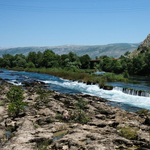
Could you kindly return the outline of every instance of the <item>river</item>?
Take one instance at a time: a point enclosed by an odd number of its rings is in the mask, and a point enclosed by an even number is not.
[[[87,85],[83,83],[78,83],[77,81],[73,82],[74,81],[65,80],[61,78],[45,74],[36,73],[19,71],[13,71],[4,69],[0,69],[0,71],[4,72],[0,73],[0,77],[3,79],[9,79],[8,82],[18,85],[21,85],[22,82],[27,81],[36,80],[44,82],[48,84],[48,88],[54,90],[55,90],[61,93],[78,94],[80,93],[87,94],[104,98],[111,101],[110,104],[113,106],[117,106],[130,111],[134,111],[138,109],[139,108],[149,109],[150,111],[150,97],[139,96],[135,95],[130,95],[122,92],[121,89],[123,86],[128,87],[136,87],[136,89],[139,89],[150,90],[150,82],[149,78],[141,78],[139,79],[139,83],[123,83],[113,82],[108,84],[114,85],[117,87],[112,90],[104,90],[99,88],[98,85]]]

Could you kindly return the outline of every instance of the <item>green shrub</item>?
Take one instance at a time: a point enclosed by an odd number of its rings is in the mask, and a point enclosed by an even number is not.
[[[27,66],[27,68],[35,68],[35,66],[33,62],[29,62]]]
[[[77,112],[76,110],[72,116],[72,119],[76,122],[78,122],[84,124],[88,122],[89,121],[88,116],[87,118],[85,111],[84,113],[85,106],[89,103],[87,102],[86,102],[82,99],[78,99],[78,101],[75,106],[77,107]]]
[[[118,74],[118,75],[114,73],[105,73],[104,75],[100,76],[100,81],[107,82],[114,82],[118,81],[125,82],[128,80],[122,76],[124,75]],[[99,82],[99,84],[100,84],[100,83]]]
[[[40,95],[38,98],[43,99],[51,94],[52,93],[48,90],[49,91],[42,89],[38,88],[36,92],[36,93]]]
[[[23,90],[18,87],[13,87],[8,91],[7,95],[6,95],[10,102],[14,102],[19,100],[23,100],[24,99],[23,94]]]
[[[104,78],[102,78],[99,82],[98,84],[101,89],[105,84],[107,80]]]
[[[83,124],[86,124],[89,120],[89,119],[85,113],[86,112],[80,111],[75,111],[71,114],[70,119],[72,123],[72,121],[75,122]]]
[[[24,97],[23,96],[23,90],[17,87],[12,87],[7,94],[8,95],[6,95],[9,100],[10,104],[8,105],[8,109],[9,115],[15,116],[14,117],[19,115],[19,113],[23,110],[25,105],[27,105],[27,104],[23,102]]]
[[[45,91],[39,88],[36,90],[37,95],[38,94],[42,94],[46,92]]]
[[[78,103],[77,101],[76,106],[77,107],[79,111],[84,110],[85,106],[89,103],[87,102],[86,102],[82,99],[78,99]]]

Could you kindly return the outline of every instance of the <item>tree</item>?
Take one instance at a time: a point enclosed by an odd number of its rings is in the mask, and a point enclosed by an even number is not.
[[[58,63],[56,61],[56,57],[55,53],[51,50],[47,49],[49,50],[45,50],[43,54],[43,66],[47,68],[50,67],[48,68],[55,66],[53,65],[57,65],[54,63]]]
[[[122,66],[120,62],[121,61],[113,60],[112,63],[112,70],[116,73],[121,73],[122,71]]]
[[[43,53],[39,51],[37,52],[37,56],[36,67],[40,68],[38,67],[42,67],[43,57]]]
[[[127,70],[125,70],[124,75],[125,78],[129,78],[129,75]]]
[[[105,59],[110,57],[106,55],[102,55],[98,58],[101,59]]]
[[[142,74],[143,70],[143,69],[145,66],[146,65],[144,61],[143,60],[143,56],[141,55],[136,56],[138,57],[133,57],[133,73],[137,75],[138,75]]]
[[[27,62],[31,62],[35,64],[36,66],[37,64],[37,60],[38,60],[36,52],[29,52],[28,56],[27,57]]]
[[[68,59],[69,62],[69,55],[67,54],[63,54],[62,56],[61,54],[60,61],[61,65],[63,68],[66,67],[67,63],[66,59]]]
[[[18,60],[18,65],[16,66],[26,68],[27,64],[26,60],[21,58],[21,59]]]
[[[130,55],[128,54],[132,53],[128,51],[126,52],[125,52],[124,56],[126,56],[126,57]]]
[[[95,58],[97,61],[98,57],[98,56],[96,56]]]
[[[80,57],[79,58],[81,63],[81,67],[82,69],[86,69],[90,68],[90,61],[91,59],[87,53],[86,55],[84,55]]]
[[[27,64],[25,56],[22,54],[17,54],[14,56],[14,60],[12,61],[13,67],[21,67],[26,68]]]
[[[3,58],[0,58],[0,66],[1,68],[4,67],[4,63]]]
[[[112,58],[107,56],[108,57],[104,58],[103,63],[103,70],[105,71],[109,71],[107,72],[112,71],[112,60],[113,62]]]
[[[73,71],[77,71],[77,68],[78,70],[81,66],[81,63],[79,58],[75,53],[71,52],[69,52],[68,56],[69,54],[69,58],[67,58],[65,59],[66,67],[67,69]]]
[[[13,67],[13,63],[12,63],[14,59],[14,56],[13,56],[9,54],[4,54],[3,57],[3,63],[5,68],[6,66],[9,67]]]

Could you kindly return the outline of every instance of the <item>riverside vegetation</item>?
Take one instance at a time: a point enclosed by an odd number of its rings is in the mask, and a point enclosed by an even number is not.
[[[3,80],[2,79],[0,84],[1,90],[0,103],[5,104],[0,107],[0,149],[5,150],[21,149],[26,150],[69,150],[104,149],[104,150],[127,149],[137,149],[141,150],[142,148],[145,150],[150,149],[150,137],[149,133],[150,129],[150,118],[148,110],[143,110],[136,113],[128,112],[116,107],[112,107],[107,103],[108,101],[99,97],[81,94],[77,95],[64,94],[51,90],[41,89],[44,84],[34,81],[27,86],[25,84],[23,90],[21,85],[17,87],[8,83]],[[17,101],[13,110],[8,106]],[[25,107],[19,107],[25,105],[27,106]],[[21,103],[18,103],[19,99]],[[11,113],[15,111],[16,113]]]
[[[149,63],[150,55],[150,48],[148,47],[144,47],[144,53],[140,53],[136,56],[134,56],[130,57],[129,52],[126,52],[123,57],[123,55],[120,56],[118,60],[115,60],[111,57],[105,55],[97,57],[95,58],[101,60],[96,62],[98,63],[90,64],[90,62],[91,58],[87,54],[82,56],[77,56],[75,53],[71,52],[68,54],[64,54],[60,56],[55,54],[54,52],[50,50],[45,50],[42,54],[40,51],[36,53],[37,52],[31,52],[26,56],[22,54],[17,54],[13,56],[9,54],[4,54],[2,58],[0,58],[0,68],[13,68],[17,70],[21,70],[35,68],[39,68],[37,69],[44,68],[53,68],[53,73],[55,69],[55,68],[59,68],[61,70],[72,72],[84,72],[89,71],[88,69],[92,68],[90,69],[102,70],[108,72],[113,72],[119,74],[119,73],[124,74],[127,78],[129,74],[130,75],[141,75],[145,76],[145,75],[149,76],[150,72],[149,71],[150,69],[148,69],[150,65]]]
[[[20,71],[25,71],[34,72],[45,73],[60,77],[71,80],[76,80],[88,83],[92,83],[96,84],[97,83],[101,85],[102,83],[102,86],[105,82],[112,81],[119,81],[126,82],[128,78],[124,78],[123,75],[116,75],[113,73],[107,73],[103,76],[91,74],[96,71],[94,70],[101,69],[99,66],[98,68],[96,63],[94,69],[90,69],[90,59],[91,59],[87,54],[79,57],[75,53],[71,52],[68,54],[64,54],[60,56],[55,54],[53,51],[49,50],[45,50],[43,53],[39,52],[35,53],[36,52],[30,52],[26,57],[22,54],[17,54],[14,56],[7,54],[3,55],[3,58],[0,58],[0,67],[3,68],[15,70]]]

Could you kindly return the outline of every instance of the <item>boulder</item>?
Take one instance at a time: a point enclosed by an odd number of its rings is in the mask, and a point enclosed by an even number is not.
[[[147,116],[145,120],[144,124],[149,125],[150,125],[150,116]]]

